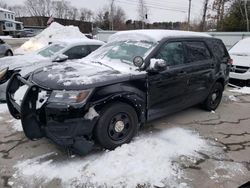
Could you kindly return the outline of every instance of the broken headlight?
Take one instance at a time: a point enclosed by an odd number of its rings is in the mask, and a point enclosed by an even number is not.
[[[48,102],[59,103],[69,104],[74,103],[82,103],[86,101],[90,94],[91,94],[92,90],[83,90],[81,91],[53,91],[50,96],[48,100]]]

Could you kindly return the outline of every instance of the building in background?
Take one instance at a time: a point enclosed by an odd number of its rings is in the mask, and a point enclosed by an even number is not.
[[[15,20],[15,12],[11,11],[6,9],[0,8],[0,35],[11,35],[16,37],[20,37],[23,29],[23,23]]]

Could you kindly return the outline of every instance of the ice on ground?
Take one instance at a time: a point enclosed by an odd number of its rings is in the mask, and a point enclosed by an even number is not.
[[[240,100],[233,95],[230,95],[229,98],[230,101],[238,102]]]
[[[242,88],[229,90],[232,92],[234,92],[244,94],[250,94],[250,87],[242,87]]]
[[[82,159],[76,158],[61,162],[57,162],[48,159],[46,160],[47,155],[32,159],[19,162],[15,167],[17,171],[15,177],[22,180],[26,183],[32,184],[34,182],[46,183],[54,179],[59,179],[62,183],[64,187],[86,187],[90,186],[95,187],[135,187],[138,185],[170,185],[174,178],[178,178],[181,173],[180,166],[175,162],[182,156],[187,156],[190,158],[194,158],[198,155],[196,152],[204,149],[208,149],[207,143],[194,132],[179,128],[173,128],[162,132],[148,135],[143,135],[135,139],[132,143],[123,145],[115,150],[103,152],[99,154],[93,154]]]
[[[36,51],[48,45],[49,41],[50,42],[58,41],[64,39],[79,38],[83,38],[87,39],[87,38],[84,34],[80,32],[79,28],[74,26],[65,26],[58,24],[60,23],[53,22],[51,25],[39,34],[26,42],[19,48],[15,51],[15,53],[20,54],[24,54]]]

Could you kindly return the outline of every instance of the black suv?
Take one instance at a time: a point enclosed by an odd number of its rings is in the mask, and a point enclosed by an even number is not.
[[[90,151],[94,143],[99,143],[103,148],[112,149],[130,141],[136,134],[139,128],[149,121],[197,104],[202,104],[203,108],[210,111],[216,109],[220,103],[225,86],[228,82],[231,59],[222,41],[205,34],[189,32],[158,30],[141,30],[137,31],[124,31],[113,35],[108,43],[87,57],[79,61],[59,63],[37,70],[26,80],[17,73],[13,75],[7,88],[7,102],[10,113],[17,119],[21,119],[24,132],[29,139],[34,140],[45,137],[64,147],[74,150],[80,154],[85,154]]]

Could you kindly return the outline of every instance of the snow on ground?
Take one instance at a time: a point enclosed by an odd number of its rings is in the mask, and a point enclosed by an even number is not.
[[[22,127],[21,122],[20,120],[12,119],[6,122],[9,123],[10,123],[11,127],[13,130],[13,131],[18,132],[19,132],[23,131]],[[1,121],[4,117],[3,116],[4,113],[4,115],[9,113],[8,109],[7,104],[0,104],[0,119]]]
[[[0,36],[1,39],[12,39],[14,37],[10,36]]]
[[[237,88],[230,90],[229,91],[237,93],[246,94],[250,94],[250,87],[244,87],[240,88],[239,89]]]
[[[198,134],[189,130],[178,128],[174,128],[160,132],[148,135],[143,135],[137,138],[131,143],[122,146],[113,151],[100,152],[99,154],[93,154],[83,158],[73,158],[67,161],[55,162],[47,157],[54,155],[53,153],[20,162],[15,166],[16,172],[13,177],[20,179],[31,186],[35,182],[46,183],[54,179],[59,179],[62,183],[64,187],[77,187],[75,186],[85,187],[89,186],[96,187],[135,187],[138,185],[161,185],[171,185],[175,182],[174,179],[179,178],[182,173],[177,163],[174,163],[181,157],[186,156],[195,160],[198,155],[196,152],[204,149],[208,149],[209,147],[205,141],[200,138]]]
[[[39,34],[26,42],[19,48],[14,52],[17,54],[23,54],[33,52],[46,46],[50,42],[56,41],[64,39],[79,38],[87,39],[87,38],[84,34],[80,32],[79,28],[74,26],[65,26],[58,24],[60,23],[53,22],[49,27],[44,30]]]

